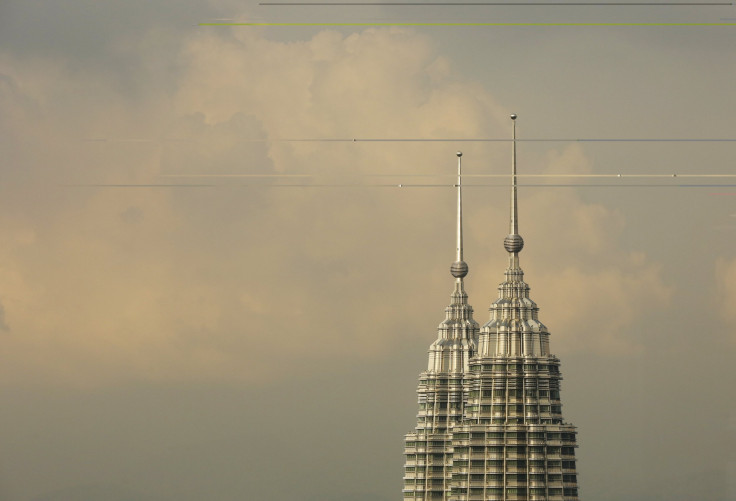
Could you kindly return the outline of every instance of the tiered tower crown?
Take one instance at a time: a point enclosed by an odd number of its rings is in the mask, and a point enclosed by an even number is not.
[[[516,158],[516,115],[512,113],[512,159],[509,233],[504,240],[504,247],[509,254],[509,265],[505,272],[505,280],[499,286],[499,298],[490,306],[491,318],[482,328],[479,343],[479,356],[549,356],[549,334],[545,326],[538,319],[538,306],[529,296],[529,286],[524,281],[524,274],[519,262],[519,254],[525,244],[518,229],[517,177]]]
[[[455,279],[454,289],[451,295],[451,303],[446,309],[446,319],[438,326],[438,338],[429,348],[428,371],[436,373],[462,373],[468,370],[468,361],[475,353],[478,331],[478,325],[473,318],[473,309],[468,303],[468,296],[464,289],[464,278],[468,272],[468,266],[463,259],[462,189],[462,152],[457,152],[457,219],[456,242],[456,259],[450,269],[452,275]]]

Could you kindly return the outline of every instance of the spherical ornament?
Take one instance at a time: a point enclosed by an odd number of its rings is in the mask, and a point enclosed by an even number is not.
[[[458,262],[454,262],[451,266],[451,274],[456,278],[461,278],[465,277],[468,273],[468,266],[463,260]]]
[[[517,253],[521,251],[523,247],[524,242],[521,236],[517,234],[509,234],[504,240],[504,247],[508,252],[513,253]]]

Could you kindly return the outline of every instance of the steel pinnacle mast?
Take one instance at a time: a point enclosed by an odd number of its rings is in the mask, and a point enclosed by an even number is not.
[[[456,260],[451,267],[451,273],[456,279],[456,293],[460,293],[464,294],[463,279],[468,274],[468,266],[463,259],[463,241],[462,218],[462,152],[457,152],[458,162],[457,196],[457,231],[456,254]]]
[[[519,224],[516,218],[516,213],[518,209],[516,201],[516,114],[511,115],[512,124],[512,134],[513,140],[511,143],[511,223],[509,231],[510,234],[515,235],[519,234]]]
[[[517,211],[518,211],[517,200],[516,171],[516,121],[517,115],[513,114],[511,115],[512,123],[512,169],[511,198],[510,232],[510,234],[518,234],[518,230]]]
[[[516,114],[511,114],[512,126],[512,163],[511,186],[510,217],[510,227],[509,234],[504,241],[504,247],[509,253],[509,269],[519,269],[519,263],[518,254],[523,247],[524,241],[518,233],[518,215],[517,192],[516,159]]]
[[[456,262],[460,263],[463,262],[463,240],[462,217],[462,152],[457,151],[458,163],[457,186],[457,249]]]

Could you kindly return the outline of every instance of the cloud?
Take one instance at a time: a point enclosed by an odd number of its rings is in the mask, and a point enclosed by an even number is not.
[[[307,183],[343,179],[367,184],[365,174],[449,173],[454,170],[454,150],[443,144],[269,142],[282,138],[387,137],[478,137],[504,134],[508,114],[486,87],[453,76],[449,63],[425,36],[404,29],[371,29],[347,36],[327,30],[301,42],[276,42],[248,29],[228,34],[202,31],[186,40],[170,84],[154,86],[150,95],[122,95],[101,76],[69,73],[62,62],[2,58],[10,98],[2,101],[3,126],[16,141],[9,149],[19,173],[14,189],[3,202],[5,239],[0,251],[0,296],[13,331],[9,333],[1,371],[6,384],[41,381],[90,386],[123,379],[170,380],[208,379],[259,382],[321,367],[325,361],[382,357],[404,339],[429,344],[451,288],[447,267],[453,258],[453,190],[360,188],[266,188],[249,178],[205,180],[224,185],[218,188],[139,189],[61,188],[38,183],[38,179],[87,183],[186,183],[188,178],[159,177],[188,174],[310,174]],[[623,250],[618,239],[625,222],[615,211],[583,201],[572,190],[549,190],[522,197],[522,233],[529,238],[523,261],[542,308],[542,317],[556,336],[570,336],[583,349],[636,350],[636,342],[622,333],[650,309],[666,304],[669,291],[646,256]],[[506,197],[476,196],[477,212],[468,212],[468,249],[474,256],[491,256],[489,245],[504,238]],[[590,171],[584,153],[570,147],[541,162],[552,172]],[[488,161],[506,154],[494,145],[465,145],[468,172],[486,172]],[[477,260],[470,265],[477,277],[501,277],[502,266]],[[492,298],[492,282],[473,298],[476,305]],[[89,136],[108,139],[98,144],[78,140]]]
[[[11,329],[10,328],[7,324],[5,318],[5,310],[4,306],[0,303],[0,330],[4,331],[8,331]]]
[[[717,288],[717,304],[719,302],[721,318],[732,326],[736,326],[736,258],[731,259],[721,258],[716,261],[715,270],[715,277]]]
[[[243,189],[195,190],[60,188],[34,182],[40,179],[69,183],[161,183],[160,174],[301,172],[358,175],[364,172],[444,168],[429,151],[350,147],[331,150],[314,145],[269,144],[248,141],[268,137],[335,137],[347,131],[367,136],[440,132],[472,135],[489,114],[478,106],[477,90],[438,75],[438,55],[427,39],[406,30],[371,30],[347,37],[327,31],[299,44],[278,43],[250,34],[238,39],[205,34],[193,37],[181,54],[183,69],[173,94],[132,99],[104,86],[105,79],[73,74],[61,62],[19,61],[5,54],[3,70],[8,80],[3,126],[11,130],[17,172],[31,173],[15,183],[38,200],[29,212],[26,197],[6,198],[7,218],[33,239],[8,241],[1,257],[5,276],[0,292],[16,334],[10,340],[5,381],[51,380],[86,385],[117,379],[264,378],[312,353],[317,359],[352,353],[363,357],[385,350],[400,321],[393,304],[385,301],[394,289],[401,298],[407,273],[422,269],[421,260],[404,267],[407,251],[396,253],[397,244],[428,237],[411,231],[412,222],[438,213],[431,194],[416,193],[416,205],[406,209],[404,197],[368,190]],[[468,120],[447,119],[446,108],[460,106],[469,112]],[[103,143],[83,142],[84,138],[104,138]],[[370,319],[359,320],[366,305]],[[387,270],[388,279],[374,270]]]
[[[593,202],[584,202],[579,194],[571,190],[547,190],[527,203],[530,214],[544,214],[547,224],[536,227],[535,241],[543,244],[533,251],[534,255],[545,254],[546,265],[541,270],[536,264],[532,269],[539,274],[539,281],[535,281],[536,287],[547,299],[543,310],[553,334],[567,346],[576,349],[590,349],[608,354],[639,353],[645,348],[638,329],[631,329],[634,323],[643,321],[649,311],[663,309],[669,305],[673,292],[672,287],[664,282],[660,266],[650,261],[642,251],[627,249],[621,237],[626,223],[618,211]],[[593,172],[580,147],[573,145],[559,152],[550,152],[546,173],[572,173],[589,174]]]

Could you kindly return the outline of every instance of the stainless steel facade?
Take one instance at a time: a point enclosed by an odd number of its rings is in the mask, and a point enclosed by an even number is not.
[[[404,500],[491,501],[578,501],[578,492],[575,458],[576,434],[574,425],[563,422],[560,397],[560,361],[550,352],[549,333],[538,317],[538,307],[529,297],[529,289],[519,264],[519,253],[523,247],[523,240],[518,233],[516,193],[516,140],[513,144],[510,231],[503,244],[509,254],[509,266],[499,287],[499,297],[490,307],[490,320],[479,330],[464,290],[463,278],[467,275],[467,266],[462,259],[462,195],[459,152],[458,157],[458,221],[457,258],[451,269],[456,284],[444,319],[439,327],[437,340],[430,346],[428,368],[421,373],[418,388],[419,410],[416,429],[405,436]]]

